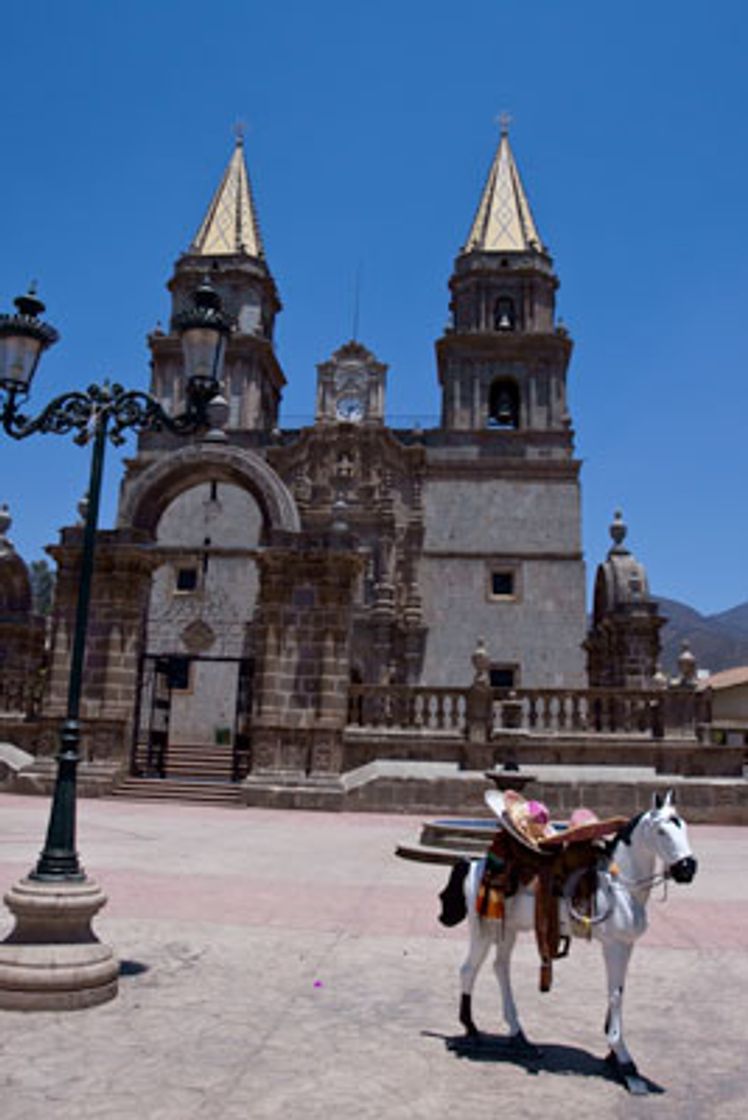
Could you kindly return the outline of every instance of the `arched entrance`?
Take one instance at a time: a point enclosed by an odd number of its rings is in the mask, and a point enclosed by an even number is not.
[[[233,448],[199,446],[185,449],[141,473],[125,493],[120,512],[120,527],[134,526],[149,533],[161,563],[153,574],[143,633],[132,762],[132,773],[142,776],[217,781],[239,780],[247,774],[251,756],[251,720],[255,630],[254,623],[258,586],[256,552],[275,530],[297,531],[299,522],[295,504],[282,482],[259,456]]]

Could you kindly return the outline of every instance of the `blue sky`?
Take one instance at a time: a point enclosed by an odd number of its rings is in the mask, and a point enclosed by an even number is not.
[[[5,310],[33,276],[63,338],[43,359],[31,403],[40,407],[52,394],[110,376],[131,387],[147,385],[146,332],[169,315],[166,283],[176,256],[188,246],[232,149],[234,121],[246,121],[248,158],[268,259],[286,306],[278,322],[278,351],[289,380],[282,417],[289,427],[312,412],[316,365],[351,335],[354,277],[361,274],[360,337],[389,367],[389,413],[399,424],[437,416],[439,405],[433,346],[446,321],[451,265],[469,227],[498,136],[494,117],[504,108],[513,114],[512,143],[539,227],[560,275],[559,311],[575,339],[569,394],[583,469],[584,542],[590,574],[608,548],[607,525],[619,505],[630,527],[629,543],[648,568],[653,589],[712,613],[748,599],[746,560],[748,211],[746,207],[748,8],[739,2],[672,0],[627,3],[406,0],[286,2],[99,2],[38,0],[32,9],[11,5],[3,13],[5,47],[0,75],[4,121],[0,223],[0,307]],[[30,560],[71,520],[86,483],[88,455],[66,439],[48,436],[17,444],[0,437],[0,500],[11,504],[16,547]],[[113,522],[122,451],[109,453],[103,525]]]

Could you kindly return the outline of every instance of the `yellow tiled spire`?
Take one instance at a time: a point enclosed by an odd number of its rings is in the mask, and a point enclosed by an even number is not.
[[[238,134],[235,148],[220,184],[214,195],[205,217],[191,246],[190,252],[200,255],[209,256],[244,253],[257,258],[264,258],[264,252],[244,157],[242,134]]]
[[[468,252],[472,250],[504,252],[533,250],[541,252],[545,250],[538,233],[510,146],[506,121],[502,119],[501,136],[476,215],[463,251]]]

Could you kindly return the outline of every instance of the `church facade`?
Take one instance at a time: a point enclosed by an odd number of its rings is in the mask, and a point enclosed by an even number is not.
[[[301,692],[302,711],[316,708],[333,660],[341,664],[341,682],[467,685],[476,639],[483,635],[492,654],[490,680],[499,687],[582,686],[584,682],[585,593],[580,534],[579,474],[566,399],[566,372],[572,344],[553,316],[557,277],[537,231],[506,134],[502,138],[474,222],[451,276],[451,324],[436,346],[442,423],[431,431],[393,431],[386,423],[386,365],[359,341],[349,341],[319,365],[315,424],[297,431],[278,429],[284,377],[272,343],[280,300],[266,259],[240,142],[189,251],[178,260],[170,285],[173,317],[183,310],[196,286],[208,277],[234,326],[225,361],[224,394],[228,407],[224,442],[180,446],[168,435],[143,435],[122,485],[118,531],[145,530],[161,561],[151,576],[141,657],[139,735],[144,743],[158,724],[170,745],[252,738],[252,710],[260,716],[269,675],[267,642],[287,642],[283,687]],[[316,542],[321,567],[329,561],[349,600],[334,604],[321,651],[301,619],[317,588],[303,580],[293,586],[297,555],[283,557],[292,596],[272,623],[259,593],[278,534],[288,534],[287,550],[307,536]],[[152,393],[172,412],[184,403],[179,337],[171,331],[151,336]],[[343,575],[340,546],[342,536],[352,544]]]
[[[566,392],[572,341],[555,317],[556,272],[536,226],[509,142],[503,131],[471,228],[449,276],[449,324],[436,343],[436,374],[442,405],[438,428],[395,429],[387,424],[387,364],[358,339],[345,342],[318,366],[315,422],[296,430],[281,428],[280,411],[286,379],[272,340],[281,300],[266,257],[240,140],[190,248],[178,258],[168,285],[172,301],[171,325],[150,335],[151,392],[171,414],[185,405],[185,381],[177,322],[199,285],[209,282],[231,324],[222,379],[225,419],[202,437],[180,438],[166,431],[143,433],[122,480],[116,529],[99,533],[82,712],[88,759],[112,759],[142,776],[217,775],[251,782],[286,773],[314,777],[346,770],[344,734],[356,689],[466,689],[474,680],[478,645],[481,679],[491,691],[585,689],[589,656],[597,683],[632,683],[605,669],[605,657],[626,657],[625,624],[614,642],[594,637],[586,652],[585,572],[581,543],[579,471]],[[71,526],[51,550],[58,567],[43,713],[50,729],[63,712],[82,533]],[[655,671],[657,623],[652,642],[639,684]]]

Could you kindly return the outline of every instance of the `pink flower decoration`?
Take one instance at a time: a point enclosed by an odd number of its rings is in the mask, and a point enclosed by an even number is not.
[[[534,800],[530,800],[527,804],[527,810],[530,820],[534,823],[541,825],[549,824],[550,819],[550,815],[546,806],[541,802]]]

